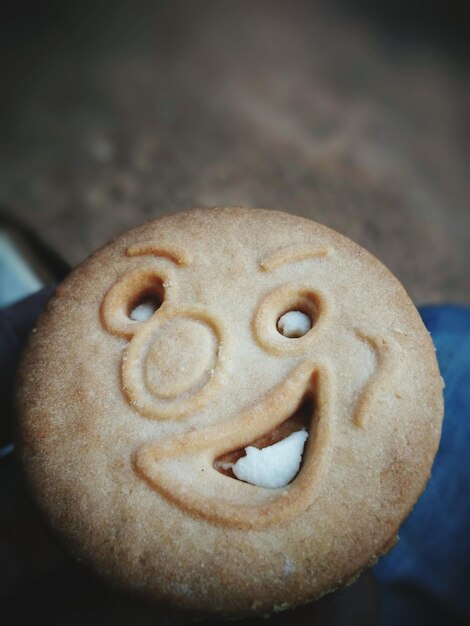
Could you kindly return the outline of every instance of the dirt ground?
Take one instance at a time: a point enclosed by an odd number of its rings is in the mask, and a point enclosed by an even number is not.
[[[468,252],[470,245],[468,106],[470,100],[462,54],[452,35],[434,39],[424,30],[413,31],[414,22],[393,21],[385,15],[370,15],[362,2],[353,10],[346,3],[268,2],[221,2],[63,3],[11,9],[2,23],[2,96],[0,104],[0,202],[46,239],[73,265],[110,238],[147,219],[194,206],[241,205],[277,208],[307,216],[341,231],[372,251],[400,278],[416,302],[470,301]]]

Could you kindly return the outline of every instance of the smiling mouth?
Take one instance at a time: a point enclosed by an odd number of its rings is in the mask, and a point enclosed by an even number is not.
[[[301,509],[311,505],[317,494],[321,476],[325,470],[329,455],[332,421],[327,413],[330,402],[329,376],[327,371],[305,361],[291,372],[288,377],[264,397],[259,403],[238,415],[221,427],[216,425],[192,431],[184,435],[144,444],[134,456],[134,466],[137,472],[147,483],[164,497],[185,511],[215,523],[243,528],[260,528],[294,515]],[[243,456],[247,445],[262,448],[275,444],[300,429],[307,429],[309,434],[304,450],[300,469],[292,482],[282,488],[265,488],[234,479],[233,469],[220,465],[233,463]]]
[[[237,469],[240,465],[240,459],[251,460],[250,453],[255,451],[257,455],[251,464],[254,472],[264,474],[268,471],[281,474],[280,483],[285,486],[294,480],[302,469],[305,458],[303,452],[305,445],[303,436],[293,450],[291,445],[291,450],[288,458],[286,458],[285,445],[294,438],[290,437],[295,433],[305,433],[305,440],[311,432],[314,433],[315,411],[315,396],[313,386],[306,393],[299,406],[290,417],[269,432],[242,447],[222,455],[215,460],[214,469],[231,478],[243,480],[249,483],[257,485],[256,476],[253,476],[254,480],[250,480],[248,476],[241,478],[240,473]],[[299,464],[293,475],[283,481],[282,474],[286,474],[286,466],[290,463],[296,465],[296,459]],[[270,480],[264,481],[272,484],[276,482],[277,476]],[[268,463],[270,467],[262,468],[263,463]],[[269,455],[259,454],[261,450],[269,453]],[[277,445],[283,442],[282,446]]]

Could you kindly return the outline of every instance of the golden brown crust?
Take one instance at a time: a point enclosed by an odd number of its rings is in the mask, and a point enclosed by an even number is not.
[[[231,616],[264,613],[303,603],[349,581],[383,552],[426,484],[439,440],[443,408],[441,381],[430,336],[402,286],[379,261],[351,241],[329,229],[302,218],[263,209],[222,208],[196,210],[159,219],[130,232],[95,253],[60,286],[32,334],[21,366],[18,397],[21,458],[38,504],[73,551],[111,581],[134,592],[190,610]],[[216,471],[215,459],[265,436],[290,416],[308,392],[315,398],[315,412],[302,468],[296,479],[284,489],[269,490],[249,485]],[[302,339],[289,339],[276,332],[276,316],[296,306],[310,315],[315,325]],[[132,322],[128,310],[153,290],[164,303],[148,321]]]

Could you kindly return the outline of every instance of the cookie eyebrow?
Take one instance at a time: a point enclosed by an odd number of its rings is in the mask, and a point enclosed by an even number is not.
[[[310,244],[301,245],[289,246],[277,251],[260,262],[260,267],[262,271],[270,272],[285,264],[296,262],[310,258],[320,258],[328,256],[331,251],[327,246],[317,247]]]
[[[159,246],[152,242],[141,243],[135,244],[127,248],[125,254],[132,257],[150,255],[164,258],[171,261],[177,265],[182,266],[186,266],[190,264],[190,260],[188,256],[184,251],[172,248],[171,249],[165,246]]]

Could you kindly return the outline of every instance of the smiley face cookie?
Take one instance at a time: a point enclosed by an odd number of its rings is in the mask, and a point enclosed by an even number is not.
[[[400,283],[370,254],[338,233],[306,219],[274,211],[223,208],[196,210],[159,219],[130,232],[93,254],[58,288],[31,337],[21,368],[18,393],[20,455],[38,505],[72,551],[107,579],[128,590],[195,612],[237,616],[271,612],[306,602],[348,582],[394,544],[398,528],[425,486],[439,441],[442,416],[442,386],[432,343],[416,310]]]

